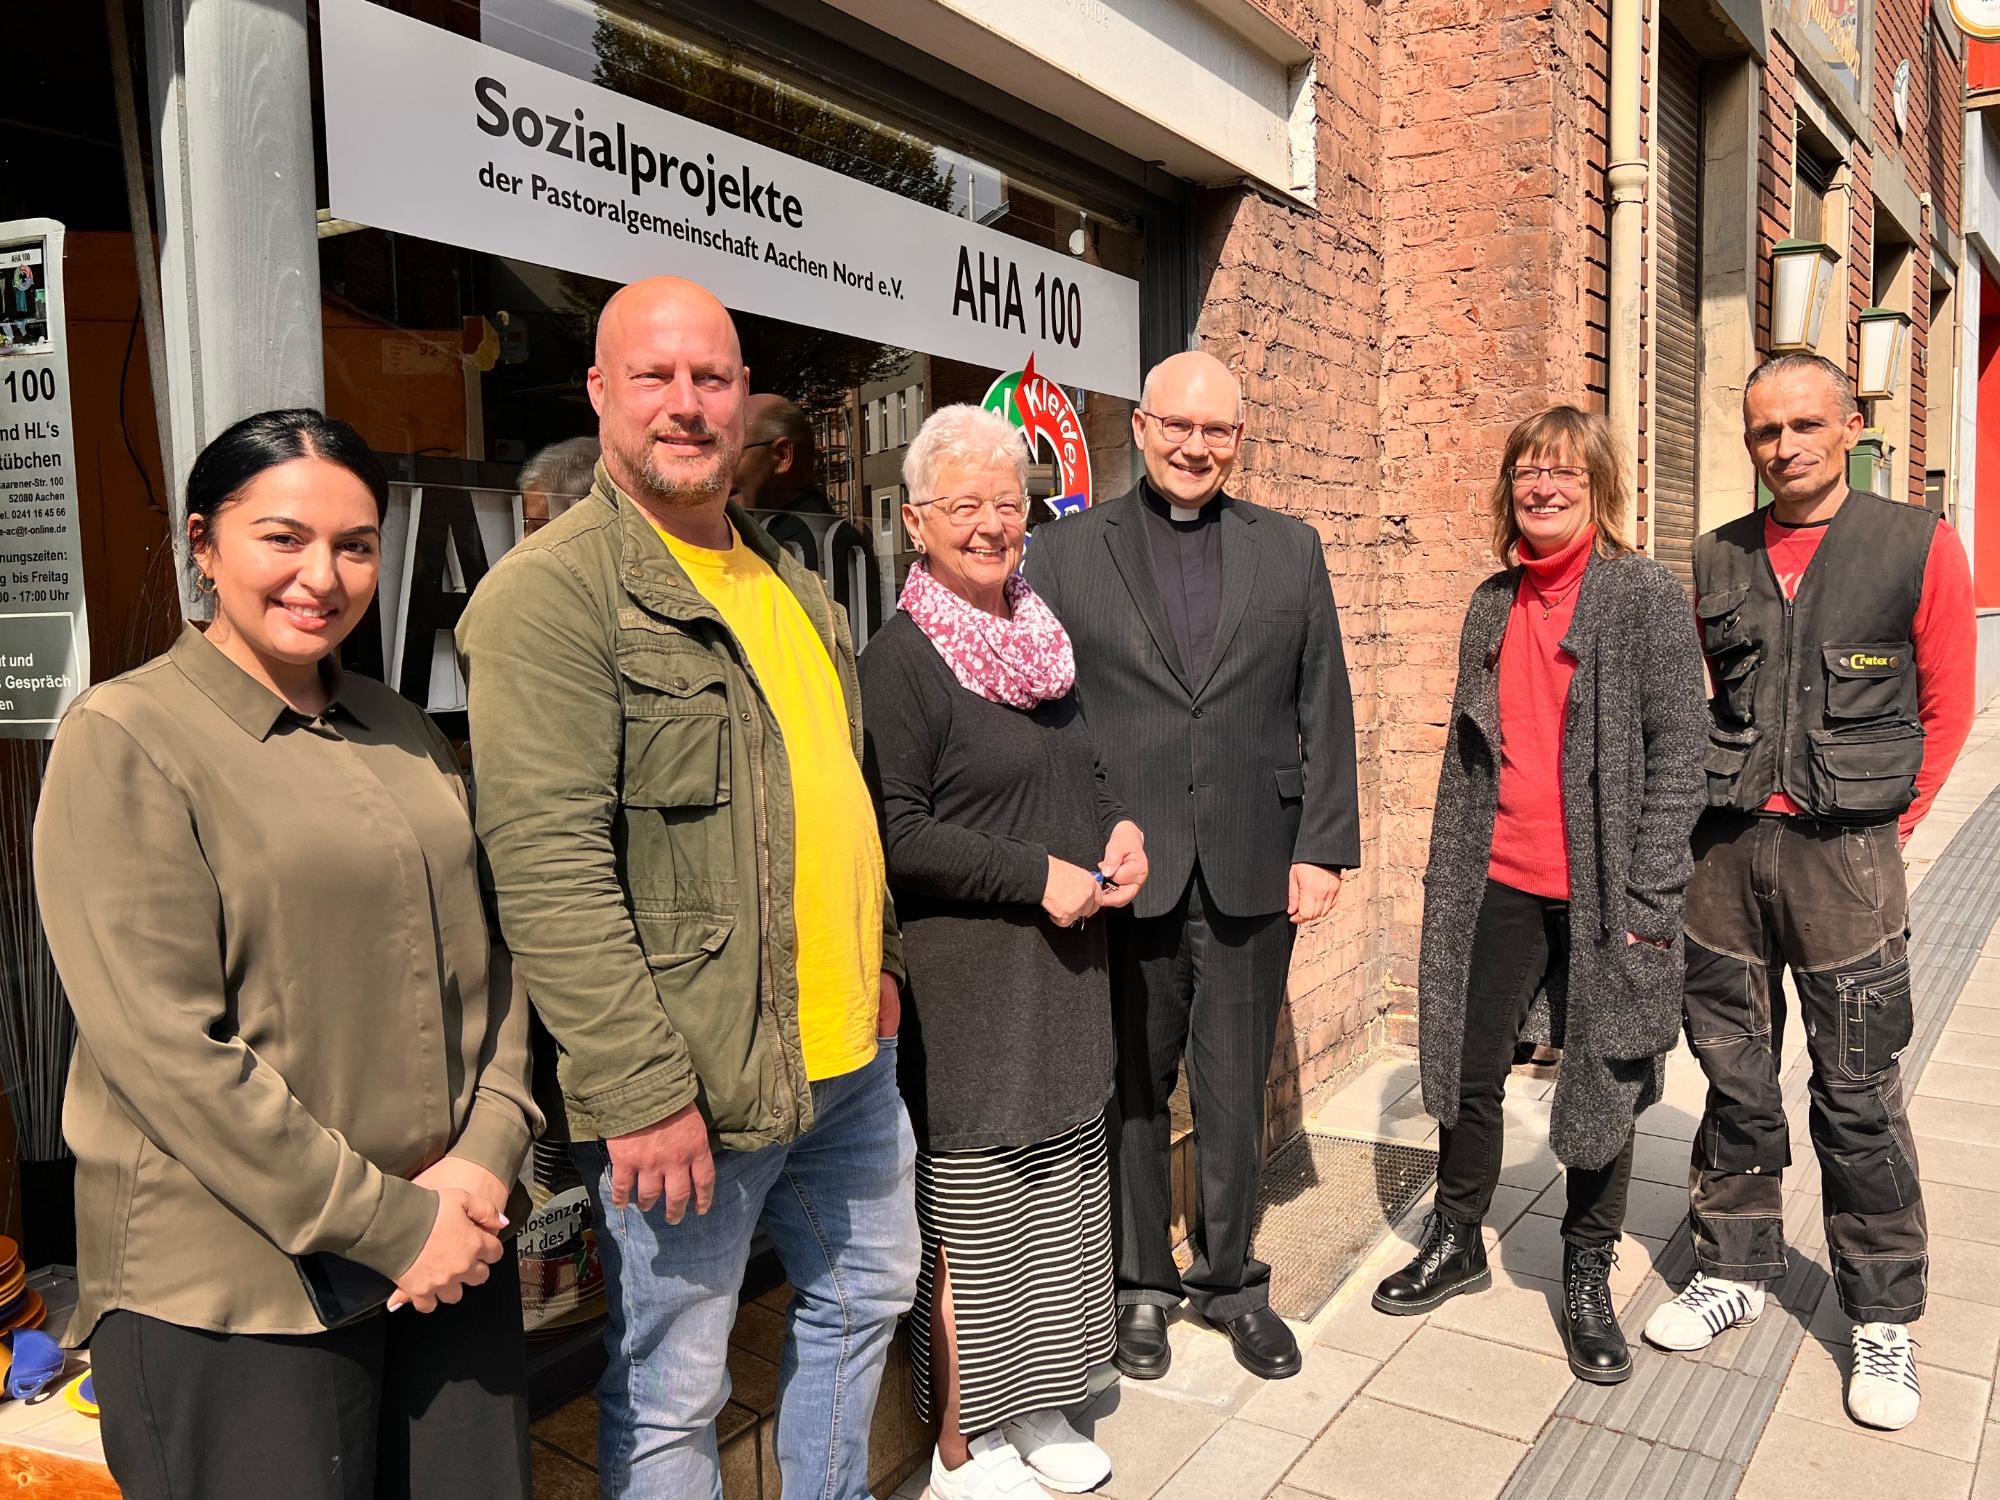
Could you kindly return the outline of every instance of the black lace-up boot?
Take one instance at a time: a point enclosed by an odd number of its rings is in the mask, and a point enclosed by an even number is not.
[[[1371,1300],[1377,1310],[1394,1315],[1410,1315],[1428,1311],[1459,1293],[1484,1289],[1492,1285],[1480,1223],[1455,1221],[1434,1210],[1426,1222],[1424,1236],[1410,1264],[1381,1281]]]
[[[1579,1379],[1596,1384],[1618,1384],[1630,1376],[1632,1363],[1629,1347],[1615,1315],[1608,1278],[1617,1256],[1610,1246],[1582,1246],[1565,1242],[1563,1258],[1564,1313],[1562,1331],[1571,1369]]]

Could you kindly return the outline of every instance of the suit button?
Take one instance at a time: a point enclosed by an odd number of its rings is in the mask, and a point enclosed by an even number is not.
[[[1196,719],[1200,719],[1203,715],[1203,709],[1200,707],[1195,707],[1192,712],[1192,716]]]

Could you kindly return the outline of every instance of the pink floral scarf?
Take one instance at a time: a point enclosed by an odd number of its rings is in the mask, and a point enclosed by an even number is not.
[[[1012,618],[1002,620],[974,606],[934,578],[925,562],[920,560],[911,568],[898,603],[930,640],[962,686],[988,700],[1023,710],[1066,695],[1075,683],[1075,659],[1068,635],[1053,613],[1017,573],[1006,581],[1004,593]]]

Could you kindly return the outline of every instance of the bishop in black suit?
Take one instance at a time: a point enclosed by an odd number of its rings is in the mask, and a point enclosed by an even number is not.
[[[1252,1256],[1250,1239],[1261,1160],[1265,1087],[1297,926],[1327,914],[1360,851],[1353,711],[1336,610],[1318,536],[1307,524],[1225,493],[1244,430],[1240,385],[1226,367],[1207,353],[1175,354],[1151,371],[1132,424],[1147,474],[1131,493],[1036,529],[1023,573],[1067,628],[1075,651],[1079,700],[1116,796],[1145,832],[1152,876],[1131,908],[1110,915],[1118,1063],[1113,1123],[1120,1369],[1136,1378],[1158,1378],[1168,1367],[1165,1314],[1185,1296],[1207,1321],[1227,1331],[1244,1366],[1271,1379],[1298,1372],[1297,1342],[1268,1305],[1269,1267]],[[1182,1276],[1170,1254],[1169,1099],[1185,1052],[1194,1118],[1199,1189],[1193,1266]]]

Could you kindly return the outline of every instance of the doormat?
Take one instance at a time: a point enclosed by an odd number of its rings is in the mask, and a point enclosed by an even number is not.
[[[1272,1156],[1261,1175],[1254,1247],[1256,1256],[1271,1266],[1271,1306],[1284,1317],[1302,1320],[1313,1318],[1390,1227],[1401,1218],[1435,1178],[1439,1154],[1432,1149],[1398,1143],[1305,1133],[1286,1143]]]

